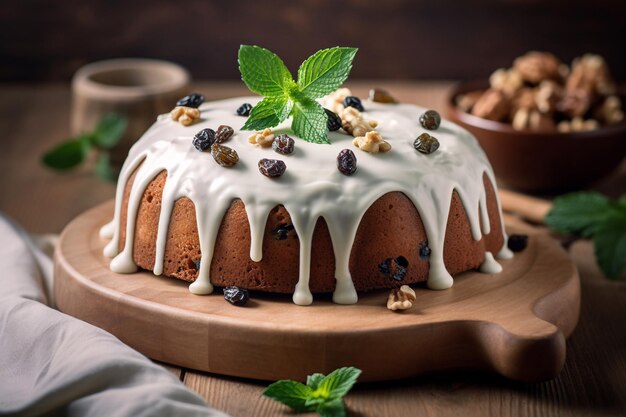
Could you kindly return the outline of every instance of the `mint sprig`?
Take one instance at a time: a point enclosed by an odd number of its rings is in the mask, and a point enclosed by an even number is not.
[[[617,201],[612,201],[602,194],[594,192],[576,192],[559,197],[554,200],[553,207],[545,218],[546,224],[557,232],[582,236],[593,240],[596,259],[600,268],[608,278],[618,278],[626,269],[626,193]]]
[[[276,126],[288,118],[292,116],[292,129],[297,136],[309,142],[320,143],[328,143],[327,115],[321,105],[316,100],[339,88],[346,80],[352,68],[352,62],[357,52],[356,48],[337,47],[320,50],[303,62],[298,71],[298,82],[294,81],[291,74],[279,57],[271,51],[257,46],[241,45],[238,56],[240,73],[245,84],[253,92],[266,97],[252,109],[248,119],[242,129],[247,130],[260,130]]]
[[[96,163],[95,170],[96,175],[102,179],[110,181],[115,181],[115,176],[114,171],[110,164],[108,151],[117,145],[125,132],[127,125],[127,119],[117,114],[108,114],[101,118],[93,131],[81,134],[76,137],[68,139],[58,144],[46,152],[42,158],[42,163],[50,168],[63,171],[71,169],[79,165],[84,161],[91,150],[95,148],[100,151],[99,159]]]
[[[351,389],[361,374],[361,370],[353,367],[342,367],[325,376],[318,373],[308,376],[306,385],[296,381],[288,380],[277,381],[269,386],[264,390],[263,395],[282,403],[299,412],[314,411],[324,417],[344,417],[346,413],[343,398]]]

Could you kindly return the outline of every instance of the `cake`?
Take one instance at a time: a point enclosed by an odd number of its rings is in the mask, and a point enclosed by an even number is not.
[[[287,156],[249,142],[250,131],[240,130],[247,118],[235,114],[242,103],[257,104],[259,97],[241,97],[205,103],[198,107],[199,119],[186,126],[167,115],[159,116],[154,125],[134,144],[123,166],[117,186],[114,219],[102,228],[101,235],[112,239],[103,251],[111,259],[111,271],[131,274],[139,268],[188,282],[193,294],[209,294],[216,287],[236,286],[262,292],[293,294],[295,304],[310,305],[315,293],[332,293],[335,303],[350,304],[357,302],[358,293],[424,282],[429,289],[442,290],[453,286],[453,276],[472,269],[492,274],[502,269],[495,258],[509,258],[494,173],[482,149],[471,134],[445,119],[436,131],[426,130],[419,121],[426,109],[410,104],[363,102],[364,116],[377,122],[376,130],[392,148],[388,153],[368,153],[354,146],[354,137],[341,130],[328,133],[329,145],[301,141],[292,131],[290,118],[272,129],[273,135],[286,134],[295,140],[294,152]],[[201,152],[191,144],[195,135],[204,128],[216,129],[221,125],[231,126],[235,132],[226,145],[237,151],[239,162],[230,168],[217,164],[209,151]],[[259,173],[258,164],[262,158],[282,160],[287,168],[280,178],[269,178]],[[345,175],[337,169],[337,156],[345,149],[351,149],[358,160],[355,174]],[[417,152],[413,141],[425,131],[437,137],[440,147],[430,154]]]

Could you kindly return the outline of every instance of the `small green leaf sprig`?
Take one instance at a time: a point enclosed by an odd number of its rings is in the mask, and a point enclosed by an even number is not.
[[[75,167],[82,163],[93,148],[98,149],[100,152],[95,167],[95,173],[99,178],[109,181],[115,181],[116,177],[114,170],[111,166],[110,159],[109,150],[117,145],[125,132],[127,125],[127,119],[117,114],[108,114],[101,118],[92,132],[82,133],[76,137],[70,138],[55,146],[49,150],[43,155],[42,160],[43,164],[54,169],[64,171]]]
[[[335,370],[327,376],[317,373],[308,376],[306,385],[296,381],[288,380],[281,380],[271,384],[264,390],[263,395],[282,403],[299,412],[308,412],[315,411],[323,417],[345,417],[346,413],[343,397],[349,392],[361,374],[361,370],[353,367],[344,367]]]
[[[596,259],[600,268],[608,278],[618,278],[626,269],[626,194],[622,195],[617,201],[612,201],[602,194],[595,192],[576,192],[559,197],[554,200],[553,207],[545,218],[545,223],[554,230],[561,233],[579,235],[593,240]]]
[[[327,116],[322,106],[316,100],[334,91],[344,83],[352,69],[352,62],[357,52],[357,48],[337,47],[320,50],[303,62],[298,71],[298,81],[294,81],[291,74],[281,59],[271,51],[257,46],[241,45],[238,55],[239,67],[242,79],[251,91],[265,97],[251,111],[250,115],[242,129],[247,130],[260,130],[277,126],[289,117],[292,117],[292,129],[297,136],[309,142],[320,143],[329,143],[328,137]]]

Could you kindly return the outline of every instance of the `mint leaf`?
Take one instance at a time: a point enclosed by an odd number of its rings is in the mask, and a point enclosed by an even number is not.
[[[247,120],[241,130],[260,130],[276,126],[287,118],[294,103],[288,97],[283,95],[284,96],[267,97],[253,107]]]
[[[353,367],[344,367],[336,370],[327,376],[321,381],[320,381],[318,386],[314,393],[318,392],[322,395],[327,394],[325,398],[333,399],[342,398],[353,386],[361,373],[361,370]]]
[[[626,269],[626,205],[624,205],[621,211],[615,211],[604,221],[598,226],[594,233],[593,238],[595,253],[598,264],[605,275],[609,278],[618,278]]]
[[[282,403],[298,411],[312,411],[315,409],[305,405],[311,393],[311,389],[307,386],[299,382],[288,380],[282,380],[271,384],[263,391],[263,395]]]
[[[298,71],[298,86],[301,92],[313,99],[322,97],[334,91],[342,85],[346,80],[352,68],[352,62],[358,50],[357,48],[336,47],[322,50],[317,52],[302,63]]]
[[[281,59],[274,53],[266,49],[257,46],[241,45],[239,51],[238,56],[239,68],[244,82],[251,91],[264,96],[274,96],[283,95],[285,91],[287,82],[292,81],[292,76]]]
[[[110,160],[110,154],[107,152],[101,152],[96,162],[95,168],[95,172],[98,177],[103,180],[112,182],[116,181],[117,177],[111,165]]]
[[[295,101],[291,114],[293,118],[291,127],[295,134],[301,138],[309,142],[330,144],[327,135],[327,116],[323,108],[320,104],[309,98],[304,97],[299,101]]]
[[[340,398],[321,404],[316,410],[320,415],[322,417],[345,417],[346,413],[344,401]]]
[[[126,129],[127,125],[127,119],[117,114],[109,114],[104,116],[98,123],[93,133],[92,140],[93,144],[104,149],[109,149],[118,144]]]
[[[309,375],[307,378],[307,386],[309,386],[312,390],[316,390],[320,382],[324,379],[324,375],[320,373],[314,373],[316,374]]]
[[[56,146],[44,154],[42,158],[42,162],[49,167],[59,170],[66,170],[74,167],[80,164],[85,158],[91,146],[91,135],[82,135],[75,139],[71,139]]]
[[[544,220],[547,225],[558,232],[567,233],[580,234],[585,237],[592,236],[594,228],[597,224],[605,219],[610,209],[611,205],[609,199],[601,194],[593,192],[578,192],[559,197],[554,200],[553,207]]]

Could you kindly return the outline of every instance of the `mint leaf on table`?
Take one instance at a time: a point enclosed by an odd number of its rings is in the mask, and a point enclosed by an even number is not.
[[[357,48],[336,47],[322,50],[319,51],[302,63],[298,71],[298,86],[300,91],[312,99],[319,98],[331,93],[340,87],[346,80],[352,68],[352,62],[358,50]]]
[[[293,118],[292,129],[297,136],[309,142],[320,143],[329,143],[327,123],[328,117],[323,108],[315,100],[337,89],[347,79],[352,67],[352,62],[357,52],[356,48],[335,47],[322,50],[307,59],[299,68],[297,84],[293,79],[290,72],[279,57],[270,51],[257,46],[241,45],[238,54],[239,67],[243,81],[252,92],[265,96],[252,110],[242,130],[259,130],[276,126],[291,116]]]
[[[568,234],[574,234],[593,239],[596,258],[599,266],[604,274],[610,278],[618,278],[626,269],[626,195],[621,196],[619,200],[614,202],[601,194],[593,192],[578,192],[559,197],[554,202],[553,207],[545,218],[546,224],[557,232]]]
[[[264,390],[263,395],[282,403],[297,411],[315,411],[323,417],[344,417],[346,413],[343,398],[353,386],[361,373],[359,369],[352,367],[344,367],[334,371],[327,376],[317,373],[308,376],[306,385],[296,381],[284,380],[273,383]]]
[[[92,143],[97,146],[106,149],[110,149],[117,145],[125,132],[127,125],[127,119],[117,114],[109,114],[102,117],[96,126],[92,136]]]
[[[90,135],[82,135],[75,139],[70,139],[54,147],[43,155],[42,162],[48,167],[59,170],[66,170],[74,167],[80,164],[85,158],[90,149],[91,137]]]

